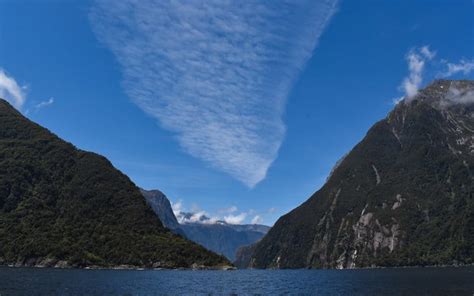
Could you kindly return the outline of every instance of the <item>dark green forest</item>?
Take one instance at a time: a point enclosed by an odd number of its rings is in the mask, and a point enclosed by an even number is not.
[[[110,267],[120,265],[127,265],[139,267],[163,267],[167,268],[188,267],[194,264],[205,266],[216,266],[229,264],[227,260],[180,236],[172,233],[163,226],[152,210],[146,203],[139,190],[129,178],[113,167],[107,159],[99,155],[77,149],[73,145],[62,140],[47,130],[25,118],[4,100],[0,100],[0,264],[15,264],[21,266],[54,265],[61,261],[68,266],[80,267],[93,266]]]

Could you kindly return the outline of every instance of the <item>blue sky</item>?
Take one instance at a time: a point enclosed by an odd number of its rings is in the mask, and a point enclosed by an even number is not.
[[[0,1],[0,95],[8,99],[27,116],[80,148],[102,154],[137,184],[147,189],[158,188],[182,209],[201,212],[236,223],[256,221],[271,225],[280,216],[303,202],[323,184],[334,163],[360,141],[370,126],[389,112],[395,100],[438,77],[474,78],[474,27],[473,20],[474,2],[454,0],[368,1],[305,0],[291,1],[192,1],[117,1]]]

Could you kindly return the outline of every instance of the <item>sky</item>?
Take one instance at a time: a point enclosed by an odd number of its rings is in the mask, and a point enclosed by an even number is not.
[[[437,78],[474,79],[474,1],[442,0],[361,1],[337,0],[161,1],[143,0],[108,1],[0,0],[0,96],[6,99],[26,116],[82,149],[102,154],[141,188],[162,190],[173,203],[175,211],[187,211],[232,223],[262,223],[271,225],[282,215],[301,204],[323,185],[333,165],[359,141],[376,121],[383,119],[400,99],[412,97],[422,87]]]

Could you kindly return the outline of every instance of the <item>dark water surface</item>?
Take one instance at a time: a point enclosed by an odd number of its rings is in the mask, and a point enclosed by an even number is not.
[[[92,270],[73,270],[20,268],[0,268],[0,296],[17,295],[419,295],[474,295],[474,267],[462,268],[421,268],[346,270],[250,270],[228,271],[168,271]]]

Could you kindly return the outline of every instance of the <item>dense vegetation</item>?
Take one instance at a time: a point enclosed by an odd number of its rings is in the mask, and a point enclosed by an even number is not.
[[[72,145],[63,141],[45,129],[31,122],[14,109],[5,101],[0,99],[0,264],[32,265],[99,266],[127,265],[145,267],[189,267],[193,264],[211,266],[229,264],[226,259],[207,250],[200,246],[172,233],[164,227],[143,198],[138,188],[123,174],[113,167],[107,159],[99,155],[79,150]]]
[[[324,186],[302,205],[281,218],[257,246],[242,250],[238,261],[253,267],[273,268],[345,268],[371,266],[394,266],[460,264],[474,264],[474,104],[448,105],[442,103],[452,86],[474,89],[474,81],[453,82],[449,81],[437,81],[423,91],[412,101],[399,104],[386,118],[373,126],[362,141],[340,162]]]

